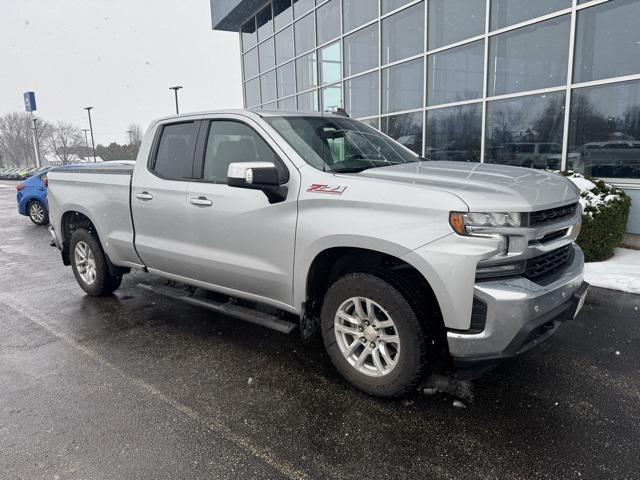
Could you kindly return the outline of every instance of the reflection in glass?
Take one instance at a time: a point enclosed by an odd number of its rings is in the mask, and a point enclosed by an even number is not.
[[[315,37],[314,14],[312,13],[299,20],[294,24],[295,46],[296,55],[303,53],[315,47]]]
[[[559,169],[561,165],[564,121],[565,91],[490,102],[487,105],[485,163],[496,163],[535,168]]]
[[[303,111],[318,111],[318,103],[317,90],[298,95],[297,98],[298,110]]]
[[[426,130],[426,157],[431,160],[465,161],[470,162],[479,162],[481,151],[482,103],[467,105],[457,106],[427,111]]]
[[[345,76],[351,76],[378,66],[378,25],[374,24],[370,26],[362,29],[344,38],[344,62]]]
[[[280,64],[292,58],[293,58],[293,29],[291,26],[284,29],[275,35],[276,64]]]
[[[574,82],[582,82],[640,73],[640,30],[637,25],[640,18],[640,3],[636,0],[617,0],[578,11],[575,53]]]
[[[364,120],[360,120],[361,122],[366,124],[378,130],[380,129],[380,120],[377,116],[376,118],[373,118]]]
[[[575,89],[572,94],[570,116],[568,169],[572,169],[589,176],[611,178],[629,178],[640,179],[640,81],[622,83]]]
[[[401,7],[401,6],[410,2],[412,0],[382,0],[381,6],[382,10],[382,14],[385,14],[390,12],[396,9]]]
[[[273,11],[275,30],[278,30],[292,21],[293,17],[292,11],[291,0],[273,0]]]
[[[367,117],[379,114],[379,77],[378,72],[374,72],[351,79],[345,82],[345,108],[351,118]]]
[[[250,80],[245,83],[245,104],[247,108],[253,107],[261,103],[260,96],[260,87],[259,78],[255,78]]]
[[[431,50],[476,36],[485,33],[485,17],[486,11],[485,0],[429,0],[428,5],[428,49]]]
[[[294,97],[289,97],[278,101],[278,109],[281,110],[293,111],[297,110],[296,96],[292,96]]]
[[[340,4],[339,0],[331,0],[316,10],[317,24],[317,37],[318,45],[321,45],[339,36],[340,34],[340,25],[339,21],[340,15]]]
[[[381,131],[393,138],[406,147],[410,149],[418,155],[422,155],[422,124],[423,116],[422,112],[404,114],[384,117],[381,120]]]
[[[258,74],[258,49],[255,48],[243,55],[244,78],[246,79],[254,77]]]
[[[490,17],[491,21],[491,30],[499,29],[560,10],[571,7],[573,1],[567,0],[492,0]]]
[[[256,15],[256,19],[258,32],[258,43],[264,40],[273,34],[273,25],[271,8],[271,4],[269,4]]]
[[[427,105],[442,104],[474,99],[482,97],[484,65],[484,41],[480,40],[474,43],[443,51],[428,56],[427,75]]]
[[[341,51],[340,42],[337,42],[320,50],[319,63],[320,84],[332,83],[341,80]]]
[[[300,17],[310,10],[314,5],[314,0],[293,0],[294,12],[294,16],[296,19]]]
[[[343,18],[344,32],[347,32],[376,18],[378,14],[377,5],[372,5],[371,0],[343,0]]]
[[[341,83],[336,85],[326,87],[321,90],[322,108],[323,111],[327,111],[331,109],[338,108],[343,106],[342,99],[342,92]]]
[[[274,42],[272,37],[266,41],[262,43],[258,46],[259,56],[260,72],[263,72],[274,67],[275,65],[275,61]]]
[[[296,77],[297,91],[299,92],[317,86],[318,82],[317,80],[316,57],[316,53],[313,52],[309,54],[299,58],[296,61]]]
[[[276,99],[276,80],[275,71],[273,70],[265,74],[261,75],[260,80],[260,84],[262,100],[263,103],[272,101]]]
[[[382,109],[383,113],[407,110],[423,107],[423,58],[414,60],[393,66],[382,71]]]
[[[566,83],[569,44],[570,24],[570,15],[565,15],[547,21],[497,35],[490,38],[489,59],[489,95],[499,95],[562,85]]]
[[[424,2],[415,5],[383,19],[382,22],[382,60],[383,64],[389,63],[421,53],[424,48]]]
[[[270,102],[272,103],[265,104],[260,108],[263,110],[277,110],[277,102]]]
[[[295,93],[295,85],[294,66],[294,62],[290,62],[276,69],[278,97],[279,98],[291,95]]]
[[[241,26],[241,33],[242,45],[243,51],[247,51],[250,48],[256,45],[257,41],[257,35],[255,21],[255,17],[253,17]]]

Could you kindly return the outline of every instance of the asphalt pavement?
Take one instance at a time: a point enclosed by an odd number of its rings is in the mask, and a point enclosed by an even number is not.
[[[470,386],[439,379],[451,392],[426,395],[418,391],[401,401],[385,401],[360,394],[337,375],[318,343],[303,344],[296,335],[284,335],[185,305],[139,288],[139,282],[163,284],[162,280],[140,272],[128,275],[114,296],[91,299],[77,285],[70,268],[63,266],[57,251],[49,246],[47,228],[34,225],[15,211],[15,182],[0,182],[0,479],[60,479],[340,478],[349,479],[640,479],[640,296],[592,288],[582,314],[539,348],[501,366]],[[462,402],[454,408],[455,392]]]

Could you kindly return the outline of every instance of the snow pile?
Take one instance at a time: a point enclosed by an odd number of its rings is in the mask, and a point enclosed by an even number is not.
[[[620,199],[619,191],[615,186],[602,182],[597,185],[593,182],[587,179],[579,173],[570,172],[566,177],[578,187],[581,191],[580,200],[584,214],[591,218],[596,213],[604,209],[610,204]]]
[[[586,263],[584,271],[585,281],[594,286],[604,288],[626,292],[640,294],[640,251],[621,248],[616,248],[613,257],[605,261],[600,262]]]

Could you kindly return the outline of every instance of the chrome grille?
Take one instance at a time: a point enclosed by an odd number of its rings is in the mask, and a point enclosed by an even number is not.
[[[550,209],[533,212],[529,213],[529,227],[538,226],[570,218],[575,214],[578,207],[578,203]]]

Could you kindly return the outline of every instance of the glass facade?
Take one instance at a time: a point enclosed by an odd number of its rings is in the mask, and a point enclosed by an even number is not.
[[[354,118],[358,118],[392,136],[412,150],[434,159],[519,165],[536,168],[568,168],[591,175],[640,183],[640,29],[636,28],[640,12],[639,0],[274,0],[267,2],[240,26],[245,107],[252,108],[319,111],[342,106]]]

